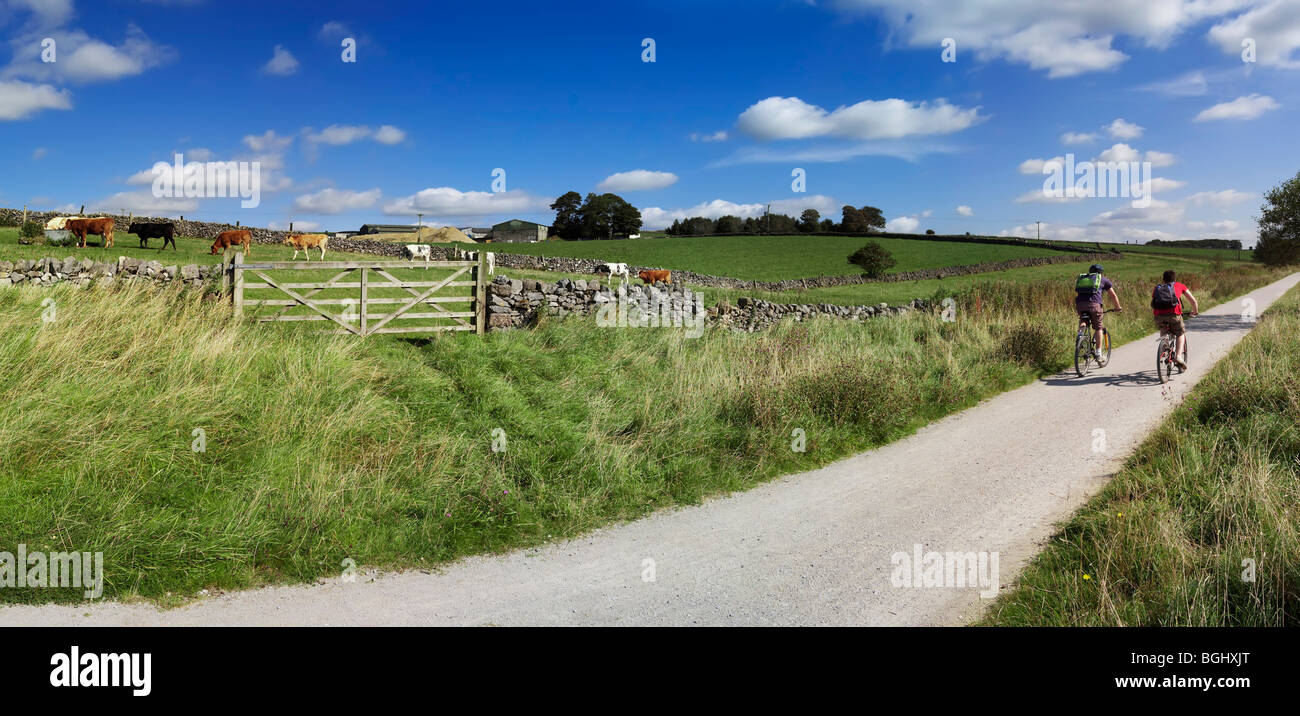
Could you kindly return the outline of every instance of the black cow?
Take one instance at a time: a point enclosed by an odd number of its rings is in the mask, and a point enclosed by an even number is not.
[[[161,222],[156,223],[142,222],[132,222],[127,232],[139,236],[141,248],[147,248],[147,241],[151,238],[164,238],[163,250],[169,242],[176,251],[176,245],[174,239],[174,224]]]

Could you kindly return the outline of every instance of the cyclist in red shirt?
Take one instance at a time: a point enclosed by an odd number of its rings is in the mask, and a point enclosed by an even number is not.
[[[1176,273],[1172,270],[1166,270],[1162,276],[1162,283],[1157,285],[1153,290],[1151,306],[1153,310],[1155,323],[1161,334],[1170,333],[1177,337],[1174,361],[1179,368],[1186,369],[1186,365],[1180,358],[1185,352],[1185,328],[1182,317],[1182,299],[1184,295],[1192,302],[1191,316],[1197,315],[1199,311],[1198,302],[1186,285],[1176,281]]]

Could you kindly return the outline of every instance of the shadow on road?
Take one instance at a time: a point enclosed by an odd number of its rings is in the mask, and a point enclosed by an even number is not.
[[[1123,374],[1106,374],[1106,368],[1095,369],[1083,378],[1077,377],[1073,372],[1057,374],[1051,377],[1041,379],[1042,383],[1054,386],[1076,386],[1105,385],[1121,387],[1152,387],[1160,385],[1153,363],[1153,368],[1149,370]]]
[[[1234,330],[1240,330],[1254,328],[1254,323],[1245,321],[1240,314],[1230,314],[1226,315],[1199,315],[1194,318],[1183,320],[1189,335],[1194,335],[1199,332],[1224,332]]]

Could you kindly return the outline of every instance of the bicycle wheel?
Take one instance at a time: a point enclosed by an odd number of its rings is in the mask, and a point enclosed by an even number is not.
[[[1076,337],[1076,346],[1074,360],[1076,373],[1078,377],[1085,377],[1089,367],[1088,363],[1091,358],[1091,343],[1090,339],[1081,334]]]
[[[1167,383],[1171,376],[1172,365],[1171,356],[1173,348],[1169,343],[1167,338],[1162,336],[1158,344],[1157,357],[1157,374],[1160,383]]]
[[[1111,353],[1111,342],[1108,330],[1104,328],[1102,330],[1102,346],[1100,351],[1102,359],[1098,367],[1103,367],[1109,364]]]

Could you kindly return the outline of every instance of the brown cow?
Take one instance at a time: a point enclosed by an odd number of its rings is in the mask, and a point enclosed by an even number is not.
[[[671,272],[668,270],[643,270],[638,273],[638,276],[644,283],[652,285],[661,281],[671,285]]]
[[[218,234],[215,241],[210,250],[210,254],[221,254],[228,248],[235,246],[243,245],[245,257],[251,255],[251,232],[248,230],[232,230],[228,231],[224,231]]]
[[[282,243],[294,247],[294,253],[293,259],[296,259],[298,251],[302,251],[307,254],[307,259],[310,260],[309,248],[319,248],[321,252],[321,259],[323,260],[328,239],[327,234],[288,234]]]
[[[103,247],[113,247],[113,238],[114,220],[111,218],[67,219],[64,227],[80,240],[79,247],[85,249],[87,234],[99,235],[104,238]]]

